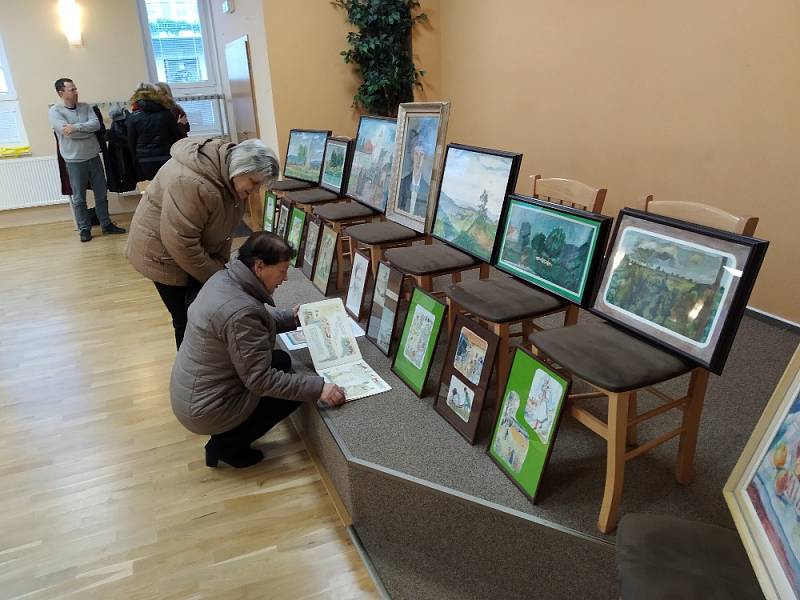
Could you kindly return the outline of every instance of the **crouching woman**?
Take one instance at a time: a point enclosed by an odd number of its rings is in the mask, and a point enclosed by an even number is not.
[[[345,402],[344,390],[317,377],[292,373],[290,355],[276,347],[276,334],[297,328],[297,308],[277,309],[272,298],[274,291],[287,277],[289,262],[296,252],[282,239],[273,233],[257,232],[249,237],[235,258],[208,280],[189,309],[186,333],[177,355],[171,378],[171,404],[176,417],[190,431],[211,436],[205,447],[207,467],[217,467],[219,460],[239,469],[253,465],[263,460],[262,451],[250,447],[252,443],[293,412],[302,402],[319,401],[326,406],[338,406]]]

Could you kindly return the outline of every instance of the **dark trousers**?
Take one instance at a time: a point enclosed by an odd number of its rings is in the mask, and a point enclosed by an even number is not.
[[[250,444],[262,436],[297,409],[303,403],[295,401],[266,397],[262,397],[253,413],[242,423],[229,431],[211,436],[208,444],[220,455],[230,455],[249,448]],[[291,358],[289,354],[279,349],[273,349],[271,367],[288,373],[291,369]]]
[[[187,323],[187,313],[189,305],[193,302],[202,286],[200,282],[190,277],[186,286],[175,286],[167,285],[157,282],[153,282],[163,302],[171,316],[175,335],[176,345],[179,350],[183,339]]]

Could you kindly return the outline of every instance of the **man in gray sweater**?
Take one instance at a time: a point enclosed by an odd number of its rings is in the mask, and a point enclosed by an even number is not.
[[[121,234],[127,231],[110,221],[108,209],[106,181],[100,156],[100,146],[95,134],[100,128],[100,123],[89,104],[78,102],[78,89],[70,78],[60,78],[55,83],[55,88],[63,104],[54,104],[49,110],[49,120],[57,137],[61,154],[65,162],[72,190],[72,203],[80,232],[80,242],[87,242],[92,239],[90,218],[85,198],[87,185],[90,181],[95,199],[95,209],[104,234]]]

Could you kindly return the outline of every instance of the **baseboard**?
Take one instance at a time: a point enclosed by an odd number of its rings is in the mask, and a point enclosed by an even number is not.
[[[29,207],[0,211],[0,229],[24,226],[73,221],[72,213],[68,203],[57,204],[35,207]],[[110,192],[108,195],[109,211],[111,215],[132,214],[138,205],[141,195],[133,193],[119,194]],[[88,205],[93,206],[93,200],[90,193]]]
[[[800,331],[800,323],[795,322],[760,309],[755,308],[751,306],[747,306],[747,312],[751,313],[751,316],[758,319],[769,323],[776,324],[775,322],[791,327],[793,329]]]
[[[379,595],[382,600],[392,600],[381,579],[358,534],[352,525],[347,525],[346,530],[364,565]]]

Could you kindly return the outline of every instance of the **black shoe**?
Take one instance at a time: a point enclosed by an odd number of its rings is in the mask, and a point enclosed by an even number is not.
[[[80,230],[80,241],[83,242],[88,242],[92,240],[92,234],[90,229],[84,229]]]
[[[118,226],[112,222],[107,226],[102,228],[103,234],[122,234],[126,233],[126,229],[122,228]]]
[[[205,448],[206,466],[214,468],[218,466],[219,460],[235,468],[244,468],[252,466],[262,461],[264,457],[262,451],[251,448],[248,448],[229,455],[219,455],[215,449],[207,444]]]

